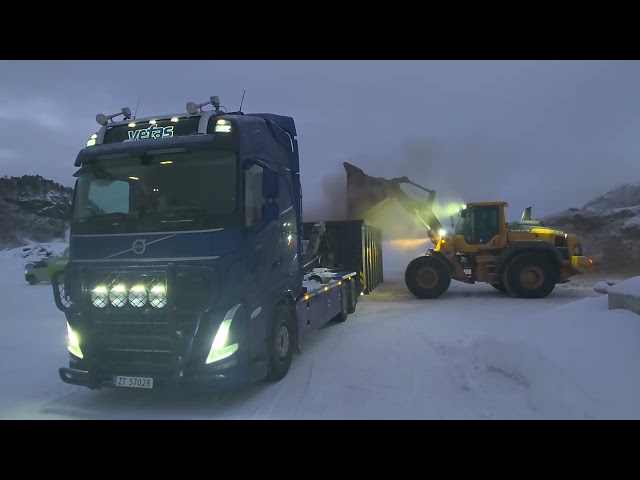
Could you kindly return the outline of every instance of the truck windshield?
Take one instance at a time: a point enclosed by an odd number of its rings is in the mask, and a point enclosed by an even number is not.
[[[209,151],[205,152],[179,153],[161,155],[105,159],[86,164],[74,175],[78,177],[75,194],[72,229],[75,234],[130,233],[158,231],[180,231],[221,228],[239,224],[242,219],[239,215],[237,179],[237,155],[232,152]]]

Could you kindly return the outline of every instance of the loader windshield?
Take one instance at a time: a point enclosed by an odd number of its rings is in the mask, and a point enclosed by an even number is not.
[[[76,174],[78,178],[75,195],[72,227],[75,234],[131,233],[157,231],[178,231],[222,228],[240,223],[238,202],[237,155],[232,152],[208,151],[204,152],[182,153],[98,160],[83,166]]]
[[[480,206],[471,206],[462,211],[455,229],[455,233],[464,236],[467,244],[484,244],[489,242],[494,236],[499,234],[500,230],[499,223],[499,207],[494,205],[484,205]]]

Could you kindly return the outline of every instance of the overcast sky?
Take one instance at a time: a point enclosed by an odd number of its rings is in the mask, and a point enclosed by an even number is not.
[[[96,113],[114,113],[127,106],[134,110],[139,99],[138,116],[183,112],[187,101],[203,102],[215,94],[229,110],[236,110],[246,89],[243,112],[270,112],[294,116],[298,128],[306,220],[316,220],[343,199],[345,176],[342,162],[349,161],[375,177],[407,176],[423,186],[436,190],[441,200],[470,201],[506,200],[510,203],[509,214],[513,219],[530,204],[536,217],[583,204],[619,184],[640,182],[640,62],[632,61],[0,61],[0,175],[38,174],[72,187],[75,156],[98,126],[95,121]]]

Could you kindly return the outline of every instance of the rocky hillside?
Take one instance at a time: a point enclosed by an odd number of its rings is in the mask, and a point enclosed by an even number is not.
[[[37,175],[26,175],[21,177],[6,177],[0,178],[0,248],[11,248],[23,245],[28,241],[47,242],[63,238],[68,228],[71,211],[72,189]]]
[[[543,219],[546,225],[552,227],[578,234],[583,238],[583,244],[588,255],[596,260],[602,267],[619,270],[625,269],[636,270],[640,268],[640,182],[620,186],[588,202],[581,208],[572,208],[549,216]]]

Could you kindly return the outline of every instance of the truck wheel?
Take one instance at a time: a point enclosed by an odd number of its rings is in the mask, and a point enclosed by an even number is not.
[[[490,285],[497,290],[504,293],[507,293],[507,291],[503,283],[501,282],[497,283],[491,283]]]
[[[341,310],[339,314],[334,319],[341,323],[346,321],[348,317],[349,312],[349,308],[350,296],[348,292],[349,286],[343,282],[341,289]]]
[[[549,258],[543,255],[535,254],[522,254],[510,261],[503,275],[503,282],[508,292],[517,297],[524,298],[542,298],[547,296],[554,290],[558,277],[557,270]]]
[[[358,298],[356,286],[356,281],[357,280],[353,279],[348,282],[347,294],[348,300],[348,304],[347,313],[350,314],[354,313],[356,310]]]
[[[36,279],[35,275],[31,274],[30,274],[26,276],[26,278],[27,282],[31,285],[34,285],[38,283],[37,279]]]
[[[441,260],[433,256],[421,256],[411,261],[405,271],[405,282],[409,290],[417,297],[423,299],[431,299],[439,297],[449,288],[451,281],[451,275],[448,266]]]
[[[294,337],[295,333],[293,319],[294,316],[290,309],[283,305],[278,305],[275,311],[270,334],[268,340],[268,365],[267,380],[271,382],[275,382],[280,380],[286,376],[292,363],[295,339]]]

